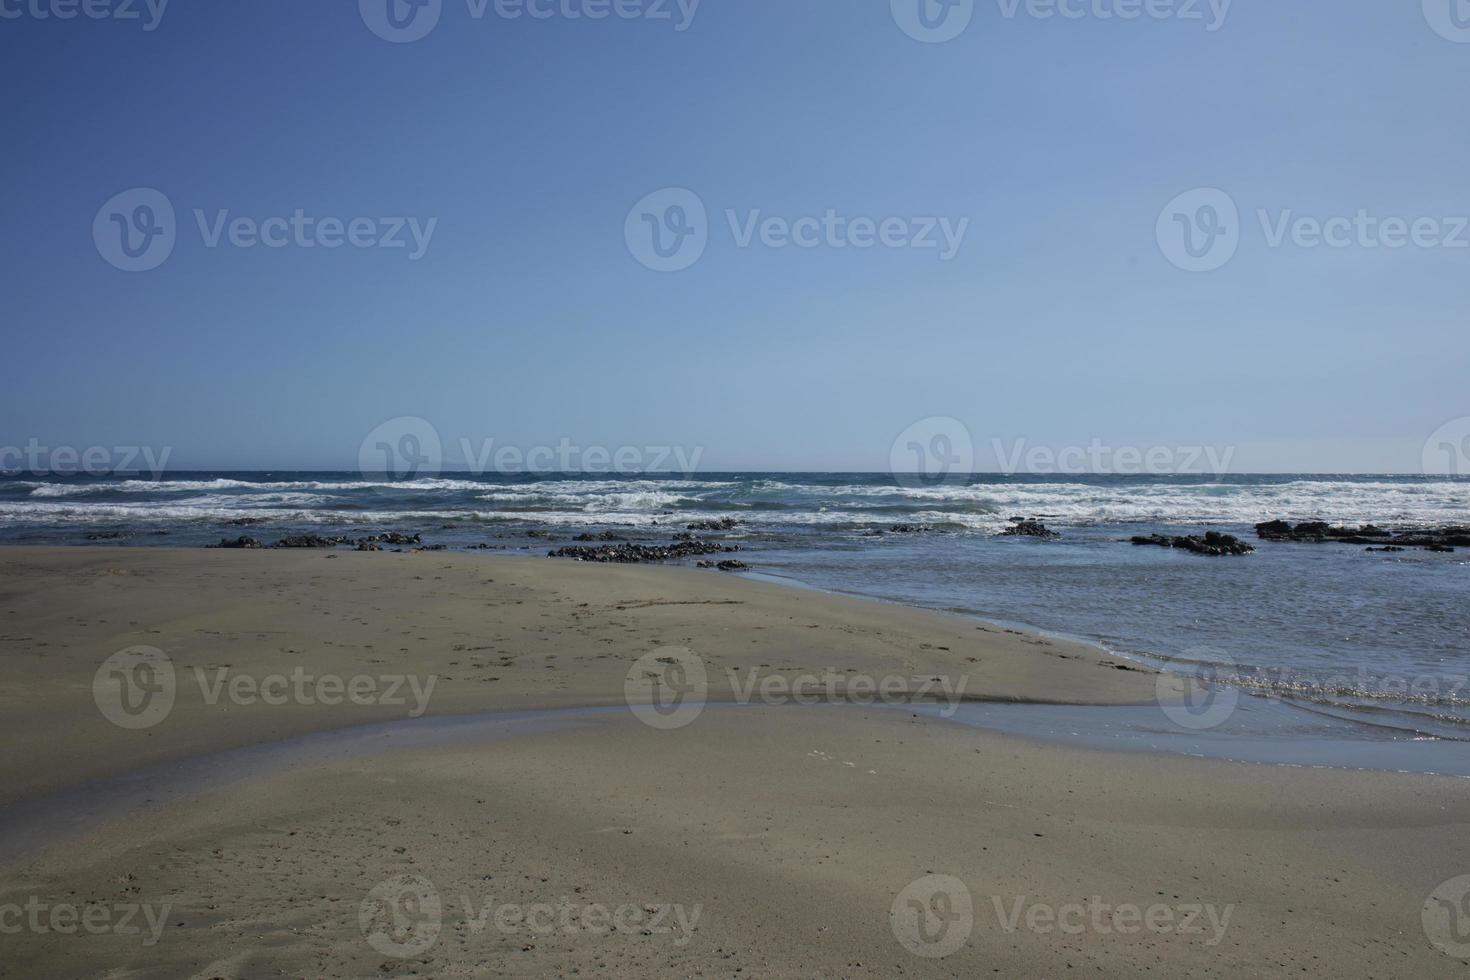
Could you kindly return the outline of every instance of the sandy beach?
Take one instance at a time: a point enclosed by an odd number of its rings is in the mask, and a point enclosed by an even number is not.
[[[1105,704],[1153,702],[1159,678],[1094,648],[952,616],[702,571],[453,554],[16,547],[0,551],[0,642],[7,668],[0,696],[0,825],[38,832],[35,847],[17,847],[0,896],[0,975],[21,977],[702,976],[1464,976],[1468,963],[1445,952],[1464,924],[1445,908],[1445,929],[1426,928],[1424,904],[1443,882],[1470,872],[1464,781],[1433,776],[1287,768],[1075,749],[1009,737],[902,710],[905,697]],[[684,666],[692,656],[708,677],[692,716],[627,707],[642,663]],[[87,798],[122,800],[73,833],[58,816]],[[370,732],[320,753],[325,733]]]

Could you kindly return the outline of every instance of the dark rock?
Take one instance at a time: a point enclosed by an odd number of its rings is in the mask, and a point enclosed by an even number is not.
[[[572,540],[581,542],[604,541],[610,542],[615,541],[623,541],[628,540],[624,537],[619,535],[615,532],[609,530],[598,533],[585,533],[575,536]]]
[[[736,560],[724,560],[717,562],[709,560],[705,560],[697,563],[697,567],[702,568],[714,568],[723,571],[736,571],[745,570],[750,567],[746,563]]]
[[[390,531],[364,537],[358,540],[368,542],[401,546],[410,545],[416,545],[421,543],[421,534],[408,535],[398,532]]]
[[[86,540],[92,541],[107,540],[113,540],[126,537],[125,532],[112,531],[107,532],[93,532],[85,535]]]
[[[888,533],[901,534],[930,533],[943,533],[943,530],[929,525],[917,524],[896,524],[888,527]]]
[[[712,531],[721,530],[730,530],[738,526],[739,522],[732,518],[727,517],[720,519],[713,519],[686,524],[686,529],[691,531],[700,530]]]
[[[1293,525],[1288,521],[1276,520],[1255,525],[1257,533],[1262,540],[1304,543],[1391,544],[1397,547],[1421,547],[1433,550],[1463,546],[1470,547],[1470,527],[1452,525],[1436,528],[1407,529],[1394,532],[1372,524],[1366,524],[1357,528],[1337,527],[1321,521],[1304,522]]]
[[[1220,556],[1243,555],[1252,553],[1255,548],[1232,535],[1211,531],[1201,536],[1171,536],[1159,534],[1131,537],[1131,542],[1136,545],[1152,545],[1182,549],[1195,554],[1210,556]]]
[[[1390,553],[1397,552],[1401,552],[1406,549],[1398,546],[1389,545],[1381,547],[1367,547],[1363,550],[1367,552],[1385,552]]]
[[[1435,544],[1427,544],[1424,549],[1430,552],[1445,553],[1453,553],[1456,549],[1451,546],[1437,543]]]
[[[222,539],[218,544],[206,546],[210,548],[235,549],[257,549],[266,547],[263,543],[253,537],[241,536],[235,539]]]
[[[365,538],[359,540],[356,546],[356,550],[360,552],[377,551],[383,551],[382,545],[374,541]]]
[[[548,557],[561,558],[604,563],[633,563],[665,561],[738,550],[738,546],[724,546],[708,541],[679,541],[666,546],[656,546],[626,543],[596,547],[583,545],[562,547],[548,553]]]
[[[221,526],[236,527],[250,526],[257,524],[267,523],[270,518],[260,517],[242,517],[223,521]]]
[[[1040,520],[1012,518],[1012,526],[1001,532],[1001,536],[1026,536],[1047,539],[1060,538],[1060,534],[1047,528]]]
[[[271,547],[282,549],[311,548],[328,548],[356,543],[350,537],[342,536],[326,537],[314,534],[304,534],[285,537],[277,542]]]

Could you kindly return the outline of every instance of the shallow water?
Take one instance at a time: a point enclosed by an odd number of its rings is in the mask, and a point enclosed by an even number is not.
[[[0,807],[0,865],[12,863],[31,853],[82,834],[110,821],[187,799],[209,791],[295,767],[319,765],[389,751],[424,748],[452,744],[487,743],[518,736],[563,730],[591,724],[590,715],[628,710],[622,707],[509,712],[456,716],[429,716],[396,720],[315,733],[147,766],[119,776],[95,780],[49,795]]]
[[[983,703],[941,704],[787,705],[782,710],[899,710],[1020,737],[1103,750],[1166,753],[1259,764],[1427,773],[1470,778],[1470,743],[1413,737],[1246,694],[1228,697],[1229,717],[1207,729],[1190,728],[1190,713],[1173,717],[1158,704],[1115,706]],[[46,848],[68,841],[110,822],[183,801],[217,789],[282,772],[386,752],[448,746],[485,745],[512,738],[594,726],[599,719],[628,713],[626,704],[577,708],[512,711],[406,718],[319,732],[147,766],[115,777],[93,780],[52,794],[0,807],[0,866],[17,864]],[[707,704],[703,710],[740,710],[744,705],[723,702]]]

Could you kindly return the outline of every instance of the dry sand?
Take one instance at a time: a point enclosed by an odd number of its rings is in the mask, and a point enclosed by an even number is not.
[[[650,728],[623,705],[629,665],[661,647],[692,649],[708,667],[712,702],[731,699],[730,677],[904,677],[912,689],[937,676],[971,697],[1111,703],[1152,700],[1156,676],[1118,668],[1098,650],[953,617],[702,572],[434,553],[380,554],[16,548],[0,551],[0,647],[5,658],[0,766],[0,822],[52,794],[138,770],[173,771],[202,755],[410,715],[418,702],[406,683],[403,704],[325,704],[205,695],[214,680],[255,684],[270,676],[373,677],[381,693],[396,675],[413,674],[431,717],[524,709],[614,706],[557,723],[507,722],[510,738],[467,737],[429,747],[389,737],[374,751],[221,774],[240,778],[187,798],[125,813],[9,867],[0,898],[0,975],[17,977],[516,976],[1466,976],[1470,965],[1435,948],[1420,919],[1424,900],[1442,881],[1470,872],[1466,782],[1447,778],[1253,766],[1156,755],[1091,752],[1001,736],[889,707],[713,704],[680,729]],[[102,717],[93,677],[110,654],[141,644],[166,652],[178,679],[173,710],[151,728],[122,729]],[[63,932],[70,908],[92,909],[94,928]],[[132,906],[136,935],[115,928]]]

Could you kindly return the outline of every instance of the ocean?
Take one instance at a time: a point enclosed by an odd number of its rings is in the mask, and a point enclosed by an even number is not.
[[[1400,527],[1470,524],[1470,478],[1296,475],[1174,476],[974,475],[957,485],[923,486],[884,473],[708,473],[689,477],[582,475],[445,475],[399,481],[353,473],[177,472],[158,480],[114,476],[0,477],[0,542],[14,544],[113,544],[119,546],[198,546],[245,534],[268,543],[298,533],[359,535],[390,530],[421,534],[424,542],[486,554],[543,554],[584,532],[614,531],[640,543],[667,543],[691,522],[730,517],[739,522],[732,530],[698,533],[739,547],[753,574],[811,587],[950,611],[1094,642],[1122,656],[1219,677],[1253,695],[1395,738],[1470,740],[1470,551],[1370,553],[1361,545],[1257,541],[1254,523],[1277,518]],[[1250,556],[1214,557],[1128,543],[1131,535],[1200,533],[1204,529],[1237,534],[1257,548]],[[1014,517],[1040,518],[1061,537],[1049,540],[998,535]],[[893,525],[921,526],[931,533],[892,533]]]

